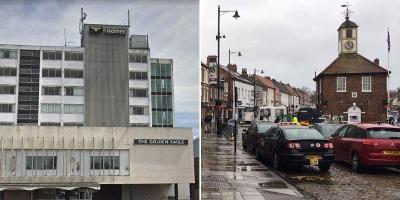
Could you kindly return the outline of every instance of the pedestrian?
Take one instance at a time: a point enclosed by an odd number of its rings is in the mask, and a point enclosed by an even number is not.
[[[210,114],[206,116],[204,120],[205,124],[205,133],[211,132],[210,131],[210,125],[212,121],[212,117]]]

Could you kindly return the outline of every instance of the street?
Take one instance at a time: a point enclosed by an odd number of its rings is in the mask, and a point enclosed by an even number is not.
[[[387,200],[396,200],[400,199],[400,170],[388,168],[372,168],[360,174],[352,171],[349,165],[341,163],[334,163],[331,167],[328,173],[320,173],[318,168],[309,166],[297,167],[291,167],[276,173],[283,178],[283,179],[295,187],[298,191],[302,193],[306,199],[325,199],[329,200],[340,199],[364,199]],[[238,148],[242,148],[241,141],[241,132],[245,127],[240,127],[238,130]],[[269,168],[271,168],[265,160],[261,162]]]

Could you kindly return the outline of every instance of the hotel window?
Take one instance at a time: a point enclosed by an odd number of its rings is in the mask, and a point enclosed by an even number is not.
[[[131,115],[147,115],[149,114],[148,107],[146,106],[130,106],[129,113]]]
[[[65,69],[64,72],[64,77],[67,78],[83,78],[83,70],[77,70]]]
[[[132,97],[147,97],[148,95],[148,90],[146,89],[130,89],[129,92],[129,96]]]
[[[26,156],[26,170],[56,170],[57,168],[57,156]]]
[[[0,59],[13,59],[17,58],[17,51],[15,50],[0,50]]]
[[[147,55],[145,54],[130,54],[129,57],[129,62],[138,63],[147,63]]]
[[[41,113],[61,113],[61,104],[41,104]]]
[[[84,96],[84,88],[80,87],[65,87],[65,96]]]
[[[170,78],[172,73],[171,70],[171,64],[166,64],[152,63],[151,66],[151,74],[152,78]]]
[[[42,77],[60,77],[62,76],[61,69],[42,69]]]
[[[16,76],[16,72],[17,70],[16,68],[4,67],[0,67],[0,76]]]
[[[62,52],[60,51],[43,51],[43,59],[46,60],[61,60],[62,58]]]
[[[75,52],[65,52],[65,60],[72,61],[83,61],[83,53]]]
[[[64,114],[83,114],[83,104],[64,104]]]
[[[346,92],[346,77],[337,77],[337,92]]]
[[[42,94],[45,95],[61,95],[61,87],[43,87],[43,91]]]
[[[0,104],[0,113],[13,113],[14,111],[14,104]]]
[[[362,92],[371,92],[371,77],[369,76],[367,77],[362,77]]]
[[[90,169],[93,170],[111,169],[118,170],[120,169],[120,157],[118,156],[91,156],[90,159]]]
[[[15,86],[5,85],[0,85],[0,94],[15,94]]]
[[[135,80],[147,80],[148,78],[147,72],[130,72],[130,79]]]

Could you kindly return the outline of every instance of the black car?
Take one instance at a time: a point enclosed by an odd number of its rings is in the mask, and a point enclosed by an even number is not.
[[[279,169],[283,166],[292,165],[309,165],[318,166],[321,171],[325,172],[329,170],[334,158],[333,144],[326,138],[321,135],[317,130],[302,126],[277,126],[269,129],[264,136],[258,139],[260,144],[256,150],[256,155],[257,159],[266,159],[272,162],[273,168]]]
[[[325,138],[331,138],[331,135],[335,133],[335,131],[339,129],[339,128],[343,126],[343,124],[339,124],[323,123],[315,123],[317,124],[313,124],[309,127],[315,129],[321,133]]]
[[[263,137],[268,129],[276,125],[277,124],[271,123],[267,123],[262,122],[258,123],[255,123],[251,125],[248,129],[243,130],[242,135],[242,146],[244,150],[248,149],[250,152],[254,154],[257,144],[257,139],[261,137]]]

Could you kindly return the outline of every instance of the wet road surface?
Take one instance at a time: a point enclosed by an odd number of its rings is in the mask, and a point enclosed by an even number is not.
[[[331,166],[329,172],[323,173],[319,172],[318,168],[309,166],[297,167],[292,167],[276,172],[278,174],[288,182],[295,187],[308,199],[345,200],[372,199],[377,200],[400,200],[400,170],[388,168],[371,168],[362,173],[353,172],[348,164],[340,163],[336,163]],[[238,134],[238,147],[241,148],[241,132],[244,127],[240,127]],[[267,162],[263,161],[264,165],[269,166]]]
[[[224,137],[218,137],[214,134],[202,134],[202,159],[201,163],[202,199],[210,199],[261,200],[267,199],[274,200],[296,200],[303,199],[301,194],[292,186],[290,185],[268,168],[247,153],[237,148],[237,154],[234,155],[233,146]]]

